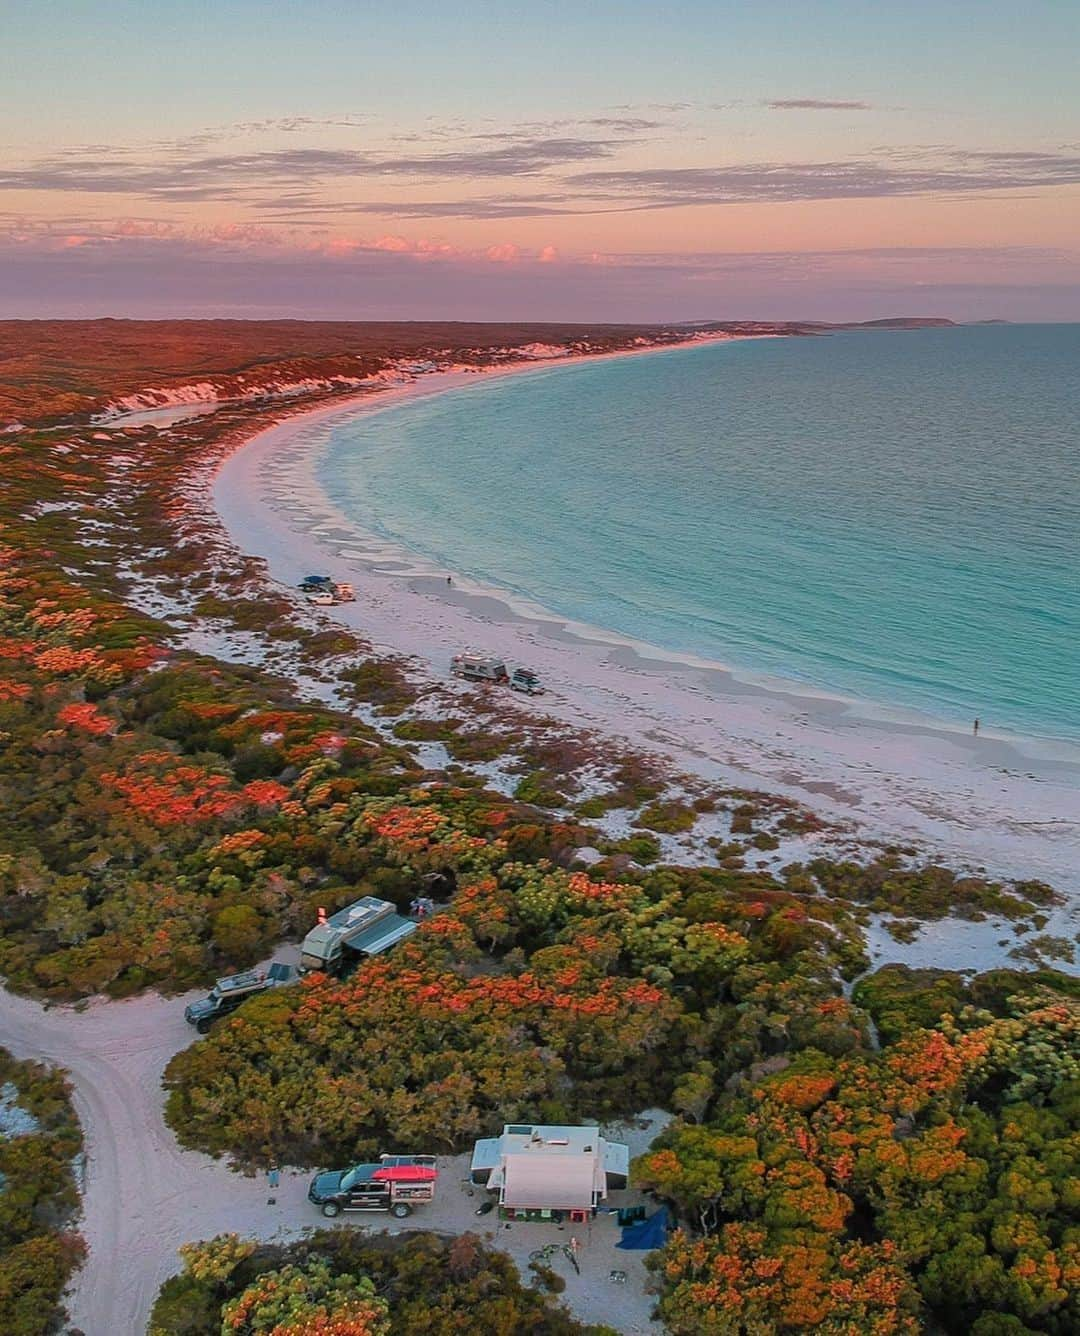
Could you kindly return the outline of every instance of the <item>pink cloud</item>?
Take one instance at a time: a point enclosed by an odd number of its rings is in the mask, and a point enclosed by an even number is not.
[[[231,223],[214,225],[208,228],[196,229],[194,235],[207,237],[213,243],[251,247],[280,246],[288,239],[279,231],[255,224]]]
[[[462,248],[442,240],[391,233],[370,237],[327,235],[296,228],[275,228],[247,222],[219,223],[185,227],[168,222],[125,218],[110,223],[67,219],[65,229],[38,223],[0,226],[0,241],[33,246],[44,251],[85,247],[142,249],[149,246],[182,250],[192,253],[216,251],[282,255],[290,252],[337,261],[357,260],[367,254],[377,253],[422,263],[439,261],[470,266],[516,266],[608,263],[607,256],[565,256],[553,243],[536,249],[526,248],[509,240],[478,249]]]
[[[172,223],[131,219],[123,219],[112,226],[112,234],[119,237],[148,237],[152,238],[171,237],[176,235],[177,229]]]
[[[411,242],[402,236],[394,235],[387,235],[372,242],[360,243],[364,248],[395,253],[408,253],[414,251],[417,243]]]
[[[335,237],[325,241],[315,243],[308,248],[331,258],[346,257],[355,253],[360,247],[360,243],[350,238]]]
[[[453,258],[465,254],[448,243],[435,241],[425,238],[411,239],[395,234],[389,234],[373,239],[337,237],[314,243],[306,248],[333,258],[347,258],[361,253],[376,252],[413,257],[419,259],[442,258]]]

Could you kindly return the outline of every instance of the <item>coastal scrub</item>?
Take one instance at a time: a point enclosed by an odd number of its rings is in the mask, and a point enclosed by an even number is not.
[[[3,1331],[10,1336],[42,1336],[56,1329],[62,1317],[62,1295],[72,1274],[82,1262],[84,1247],[72,1227],[79,1200],[73,1165],[82,1148],[82,1135],[70,1102],[70,1088],[61,1074],[35,1062],[18,1062],[4,1050],[0,1050],[0,1311],[3,1315]]]

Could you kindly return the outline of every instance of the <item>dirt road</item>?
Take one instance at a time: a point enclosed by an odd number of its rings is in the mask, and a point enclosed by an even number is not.
[[[183,1018],[184,1000],[146,996],[122,1002],[92,1002],[82,1012],[63,1006],[49,1009],[3,991],[0,995],[0,1044],[18,1057],[43,1059],[68,1070],[86,1143],[87,1163],[82,1230],[90,1254],[77,1278],[69,1304],[71,1326],[91,1336],[143,1336],[156,1292],[165,1278],[178,1269],[177,1248],[183,1243],[230,1230],[266,1239],[298,1233],[316,1221],[306,1198],[307,1174],[284,1174],[276,1192],[270,1193],[265,1176],[247,1178],[201,1154],[180,1149],[164,1123],[161,1074],[169,1058],[194,1038]]]

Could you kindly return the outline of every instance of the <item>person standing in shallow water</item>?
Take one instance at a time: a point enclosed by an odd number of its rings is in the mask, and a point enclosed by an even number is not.
[[[980,720],[976,717],[973,724],[973,735],[977,737],[979,734],[980,724]]]

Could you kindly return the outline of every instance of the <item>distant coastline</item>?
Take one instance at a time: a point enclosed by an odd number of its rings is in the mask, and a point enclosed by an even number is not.
[[[865,325],[788,321],[694,321],[671,324],[595,325],[542,322],[413,322],[138,320],[108,318],[84,320],[0,320],[0,357],[17,357],[22,370],[18,381],[0,383],[0,433],[31,422],[40,427],[66,422],[111,421],[124,414],[195,405],[211,406],[274,402],[377,388],[379,373],[425,356],[442,341],[455,346],[457,361],[480,369],[515,360],[514,349],[539,344],[590,355],[691,342],[705,336],[805,335],[860,328],[917,328],[956,324],[948,319],[928,318],[886,318]],[[95,348],[97,388],[92,392],[74,389],[72,345]],[[277,343],[290,350],[288,358],[265,359],[265,349]],[[152,385],[134,352],[138,349],[156,369]],[[463,334],[474,336],[476,344],[467,360],[459,346]],[[222,360],[218,351],[225,329],[233,346],[231,356]]]

